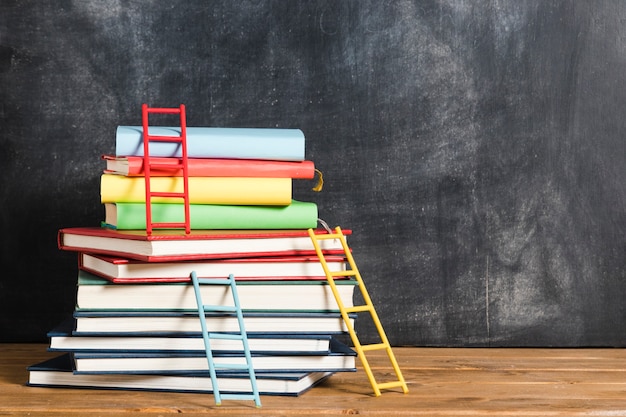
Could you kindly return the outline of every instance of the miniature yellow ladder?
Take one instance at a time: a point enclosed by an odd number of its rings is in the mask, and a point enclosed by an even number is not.
[[[188,164],[185,105],[181,104],[179,108],[149,108],[146,104],[142,104],[142,130],[144,151],[143,162],[145,181],[146,230],[147,234],[150,235],[154,227],[163,228],[184,228],[186,234],[190,234],[190,207],[188,177]],[[184,218],[184,222],[152,222],[152,197],[178,198],[183,200]],[[153,191],[151,188],[151,168],[174,170],[182,169],[183,192]],[[166,114],[178,114],[180,117],[180,136],[169,136],[151,135],[149,132],[149,113]],[[181,158],[171,158],[174,162],[158,163],[152,161],[150,157],[150,142],[169,142],[178,143],[181,148]]]
[[[197,277],[196,271],[192,271],[190,275],[195,294],[207,361],[216,405],[221,405],[222,399],[254,400],[257,407],[261,407],[261,402],[257,385],[255,372],[253,367],[251,353],[249,345],[235,279],[232,274],[226,279],[213,279]],[[210,341],[211,339],[236,340],[241,341],[246,362],[245,364],[215,364]],[[218,368],[223,371],[247,372],[250,380],[250,393],[228,394],[221,393],[218,386],[218,377],[216,372]],[[231,314],[235,313],[237,317],[240,333],[215,333],[209,332],[206,322],[206,314],[216,312]],[[201,285],[229,286],[233,299],[234,305],[205,305],[202,300],[201,291]]]
[[[408,388],[388,340],[354,260],[343,233],[340,227],[335,227],[335,233],[317,234],[313,229],[309,229],[308,233],[312,241],[328,282],[332,290],[356,351],[370,382],[376,396],[381,396],[381,389],[401,387],[404,393],[408,393]],[[397,381],[377,383],[365,354],[365,352],[385,349],[397,377]],[[359,340],[349,317],[349,313],[358,313],[361,312],[369,312],[378,332],[381,343],[362,345]],[[330,271],[319,242],[325,240],[336,240],[340,240],[350,269],[341,271]],[[335,278],[347,277],[351,276],[355,278],[366,304],[346,308],[337,289]]]

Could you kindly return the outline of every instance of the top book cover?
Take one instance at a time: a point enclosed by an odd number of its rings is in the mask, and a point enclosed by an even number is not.
[[[305,138],[303,132],[299,129],[253,128],[187,127],[187,149],[189,158],[220,158],[301,161],[305,160]],[[143,128],[139,126],[118,126],[116,133],[116,156],[143,156]],[[150,155],[156,157],[181,157],[181,144],[170,142],[155,142],[150,145]],[[150,135],[180,137],[180,127],[153,126],[149,128]]]

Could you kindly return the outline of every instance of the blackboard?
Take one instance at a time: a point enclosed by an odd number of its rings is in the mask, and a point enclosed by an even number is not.
[[[99,201],[100,155],[113,152],[115,126],[140,124],[140,104],[170,107],[186,104],[189,126],[301,128],[306,136],[307,155],[324,174],[325,188],[320,194],[310,191],[311,184],[294,181],[294,197],[318,203],[321,219],[354,231],[350,241],[356,261],[393,345],[469,346],[626,346],[624,301],[626,293],[626,150],[624,145],[626,92],[626,3],[613,1],[576,2],[352,1],[151,1],[45,2],[21,0],[0,3],[0,70],[1,208],[0,341],[46,341],[46,332],[74,310],[77,256],[57,250],[56,233],[61,227],[98,225],[104,213]],[[362,341],[374,338],[372,326],[360,320],[358,326]]]

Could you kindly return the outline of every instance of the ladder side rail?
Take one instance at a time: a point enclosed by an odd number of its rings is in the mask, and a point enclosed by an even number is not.
[[[329,285],[337,303],[340,311],[342,313],[342,317],[350,329],[349,321],[350,322],[348,315],[345,311],[346,307],[338,291],[337,286],[334,279],[326,260],[320,245],[319,244],[315,234],[312,230],[309,230],[309,234],[312,239],[314,246],[315,251],[318,258],[325,274]]]
[[[318,236],[311,232],[310,233],[314,240],[315,250],[327,278],[327,281],[332,291],[341,313],[343,319],[348,329],[353,342],[358,349],[361,349],[361,344],[357,336],[354,328],[351,324],[350,318],[346,309],[345,304],[342,299],[339,292],[335,281],[329,267],[324,254],[318,243]],[[348,262],[353,271],[353,274],[357,280],[360,287],[362,282],[354,264],[354,260],[349,253],[350,252],[344,237],[340,234],[338,232],[336,238],[340,239],[344,251]]]
[[[327,282],[332,292],[338,306],[342,318],[345,324],[349,334],[358,351],[362,348],[355,331],[355,330],[345,306],[337,287],[336,283],[328,266],[323,253],[318,245],[316,245],[316,250],[322,266],[327,278]]]
[[[364,297],[364,300],[367,306],[367,311],[371,313],[373,309],[371,308],[372,304],[366,289],[348,245],[345,236],[339,227],[336,227],[335,232],[341,244],[350,268],[354,272],[354,277],[357,281],[358,287]],[[352,328],[351,337],[358,356],[361,361],[371,386],[376,397],[381,395],[379,387],[362,345],[354,328]],[[346,317],[347,319],[347,313],[344,313]]]
[[[387,350],[386,348],[387,355],[391,363],[395,373],[402,388],[404,393],[408,393],[408,387],[405,380],[399,365],[390,345],[387,345]]]
[[[206,314],[201,296],[201,291],[196,271],[191,271],[191,278],[193,285],[198,308],[198,312],[205,349],[205,354],[207,359],[212,386],[212,390],[215,398],[216,404],[221,404],[221,396],[218,385],[216,372],[214,363],[212,353],[206,320]]]
[[[340,240],[348,262],[352,271],[354,272],[354,276],[358,283],[358,286],[365,303],[369,308],[368,309],[373,321],[380,336],[383,344],[389,345],[389,342],[377,313],[373,306],[374,305],[367,289],[351,252],[348,247],[347,242],[339,226],[335,228],[336,233],[341,236]]]
[[[373,303],[359,271],[352,255],[349,250],[346,250],[346,258],[351,268],[354,272],[355,279],[357,280],[359,289],[364,300],[364,304],[368,306],[368,310],[374,323],[383,344],[389,345],[389,342],[377,313],[373,307]],[[345,237],[342,240],[342,245],[344,245],[344,249],[348,249]],[[338,233],[342,233],[339,230]]]
[[[188,167],[187,135],[186,116],[186,109],[184,104],[181,104],[179,108],[180,117],[181,137],[182,168],[183,172],[184,205],[185,233],[190,234],[190,203],[189,190]]]
[[[381,322],[368,294],[364,285],[361,285],[362,281],[360,274],[357,273],[356,277],[359,282],[359,289],[366,302],[367,309],[364,309],[364,312],[368,312],[376,328],[380,342],[375,345],[362,345],[355,332],[352,340],[360,360],[363,364],[363,368],[372,387],[376,396],[381,396],[380,387],[385,385],[377,382],[366,355],[365,352],[368,346],[371,346],[373,350],[380,348],[384,348],[395,373],[402,385],[404,392],[406,392],[406,385],[399,366],[393,353],[386,334]]]
[[[245,326],[244,319],[235,278],[233,274],[229,274],[230,286],[236,309],[237,318],[239,323],[240,334],[242,335],[242,339],[241,339],[246,360],[250,383],[251,383],[251,389],[254,400],[257,407],[261,406],[257,383],[256,376],[252,362],[252,358]]]
[[[143,103],[142,106],[142,125],[143,147],[143,162],[145,186],[146,221],[146,231],[149,236],[152,232],[152,220],[150,178],[151,179],[149,145],[149,113],[147,104]]]
[[[353,257],[349,250],[346,253],[346,258],[349,264],[352,271],[354,271],[354,276],[357,281],[360,290],[364,300],[364,304],[369,306],[373,305],[371,298],[368,291],[365,287],[364,282],[358,269],[355,262]],[[342,241],[345,242],[345,240]]]
[[[309,230],[309,234],[313,242],[315,250],[327,278],[327,281],[331,288],[334,296],[337,303],[343,320],[346,325],[348,332],[358,356],[362,364],[367,376],[376,396],[380,396],[380,390],[378,389],[376,381],[357,334],[351,323],[344,304],[337,289],[336,284],[327,264],[325,257],[318,241],[317,237],[312,230]]]

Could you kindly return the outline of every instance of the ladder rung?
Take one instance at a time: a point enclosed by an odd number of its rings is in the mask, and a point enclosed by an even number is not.
[[[386,389],[398,387],[403,387],[407,384],[403,381],[394,381],[392,382],[379,383],[375,385],[380,389]]]
[[[150,193],[150,197],[163,197],[182,198],[186,198],[186,194],[185,193],[177,192],[169,192],[151,191]]]
[[[362,312],[371,311],[372,307],[369,305],[361,305],[359,306],[348,307],[344,310],[348,313]]]
[[[150,141],[155,141],[176,142],[182,142],[183,140],[184,139],[180,136],[163,136],[151,135],[147,135],[147,140]]]
[[[206,278],[198,278],[198,283],[204,285],[231,285],[231,280],[228,278],[220,278],[216,279]]]
[[[243,340],[243,335],[239,334],[218,333],[209,333],[208,335],[211,339],[232,340]]]
[[[314,234],[316,240],[326,240],[339,239],[344,236],[340,234]]]
[[[147,107],[146,110],[149,113],[171,114],[180,114],[181,111],[180,108],[153,108]]]
[[[232,369],[235,370],[248,370],[251,368],[246,364],[233,364],[235,363],[227,364],[221,364],[215,363],[217,364],[214,364],[215,369],[220,371]]]
[[[384,343],[380,343],[376,344],[362,345],[361,347],[363,351],[368,351],[381,350],[386,349],[390,347],[388,344]]]
[[[329,271],[330,275],[333,276],[354,276],[358,273],[356,271],[352,270],[347,270],[343,271]]]
[[[183,222],[177,223],[158,223],[152,222],[151,224],[153,228],[183,228],[187,225]]]
[[[221,398],[223,399],[240,400],[256,400],[257,396],[253,394],[221,394]]]
[[[203,307],[205,310],[205,312],[237,312],[237,310],[236,306],[218,305],[204,305]]]

